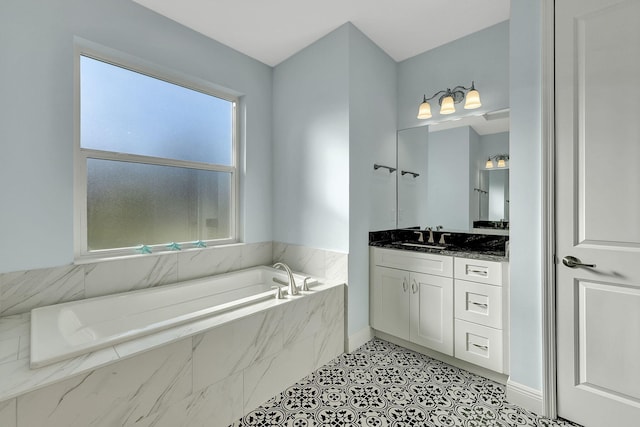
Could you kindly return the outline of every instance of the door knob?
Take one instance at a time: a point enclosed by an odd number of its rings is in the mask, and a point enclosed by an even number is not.
[[[582,263],[581,260],[575,257],[571,256],[565,256],[562,261],[564,265],[570,268],[583,267],[587,267],[594,268],[597,266],[594,264],[590,264]]]

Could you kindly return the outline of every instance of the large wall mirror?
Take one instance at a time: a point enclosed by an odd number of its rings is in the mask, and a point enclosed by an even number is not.
[[[509,110],[503,110],[426,126],[404,129],[397,132],[397,227],[402,228],[418,226],[422,228],[442,226],[444,230],[462,232],[487,232],[501,234],[508,234],[509,208]]]

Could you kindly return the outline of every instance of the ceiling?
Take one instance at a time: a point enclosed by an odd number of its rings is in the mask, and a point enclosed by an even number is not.
[[[319,1],[295,0],[132,0],[146,7],[270,66],[276,65],[347,22],[351,22],[396,61],[401,61],[431,49],[508,19],[510,11],[510,0],[325,0]]]

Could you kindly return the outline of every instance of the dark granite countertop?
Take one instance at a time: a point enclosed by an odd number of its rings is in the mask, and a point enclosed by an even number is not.
[[[428,243],[429,231],[414,229],[408,229],[388,230],[369,233],[369,246],[428,253],[501,262],[509,260],[505,250],[508,236],[502,236],[479,234],[457,233],[442,231],[433,231],[434,243]],[[440,236],[446,232],[445,244],[439,244]],[[419,232],[424,234],[424,242],[419,242]]]

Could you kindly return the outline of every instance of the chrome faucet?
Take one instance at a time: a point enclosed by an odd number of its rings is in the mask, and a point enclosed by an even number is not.
[[[425,230],[429,232],[428,244],[429,243],[434,243],[434,240],[433,231],[432,227],[426,227]]]
[[[282,269],[287,273],[289,282],[288,287],[288,295],[298,295],[298,289],[295,283],[295,279],[291,270],[287,265],[281,262],[277,262],[271,266],[275,269]]]

